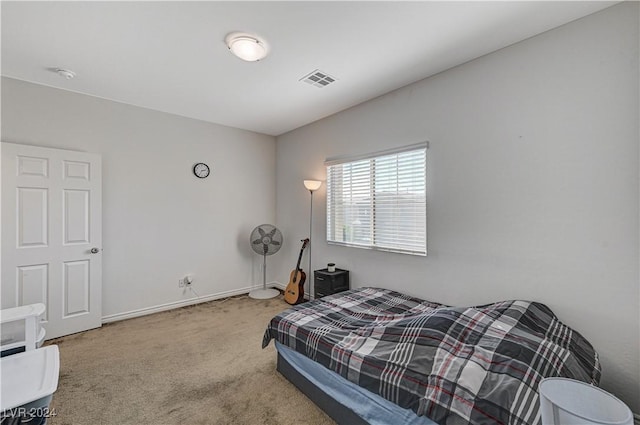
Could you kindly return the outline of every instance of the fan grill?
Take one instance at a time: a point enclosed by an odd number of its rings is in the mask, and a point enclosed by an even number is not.
[[[252,232],[250,236],[250,243],[253,250],[260,255],[273,255],[281,248],[283,240],[282,233],[275,226],[268,224],[263,224],[256,227]]]

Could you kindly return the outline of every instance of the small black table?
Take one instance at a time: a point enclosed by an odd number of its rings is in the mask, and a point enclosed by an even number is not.
[[[314,296],[316,299],[325,296],[330,295],[350,289],[349,278],[349,271],[347,270],[336,268],[334,272],[329,272],[327,268],[314,271]]]

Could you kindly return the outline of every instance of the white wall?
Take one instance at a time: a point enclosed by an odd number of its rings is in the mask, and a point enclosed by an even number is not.
[[[275,220],[275,141],[273,137],[181,117],[11,79],[2,78],[2,141],[91,152],[102,154],[103,165],[103,315],[108,316],[190,299],[194,294],[178,289],[178,279],[187,273],[194,274],[194,288],[201,297],[235,291],[262,282],[261,259],[250,250],[248,239],[253,226]],[[206,162],[212,169],[207,179],[197,179],[190,170],[195,162]]]
[[[640,411],[639,290],[639,133],[638,2],[616,6],[447,71],[278,137],[277,142],[277,223],[291,241],[308,235],[309,195],[301,182],[306,178],[326,180],[323,162],[326,157],[366,153],[428,140],[428,258],[326,245],[326,194],[324,185],[314,197],[313,269],[324,267],[329,260],[351,271],[352,286],[382,286],[450,305],[473,305],[514,298],[545,302],[564,321],[590,340],[602,356],[603,386],[625,400],[636,412]],[[296,260],[300,245],[288,244],[280,258],[277,278],[285,281]]]

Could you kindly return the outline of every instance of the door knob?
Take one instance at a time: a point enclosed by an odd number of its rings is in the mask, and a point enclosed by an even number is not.
[[[97,254],[100,250],[99,248],[95,247],[93,248],[91,248],[90,253],[93,254]]]

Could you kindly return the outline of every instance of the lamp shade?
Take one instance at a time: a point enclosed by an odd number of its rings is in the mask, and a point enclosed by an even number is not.
[[[304,185],[307,190],[312,191],[319,189],[322,183],[321,181],[313,180],[304,180]]]
[[[621,401],[609,393],[599,388],[580,381],[564,378],[547,378],[540,382],[539,389],[542,425],[633,425],[633,415],[630,409]]]

